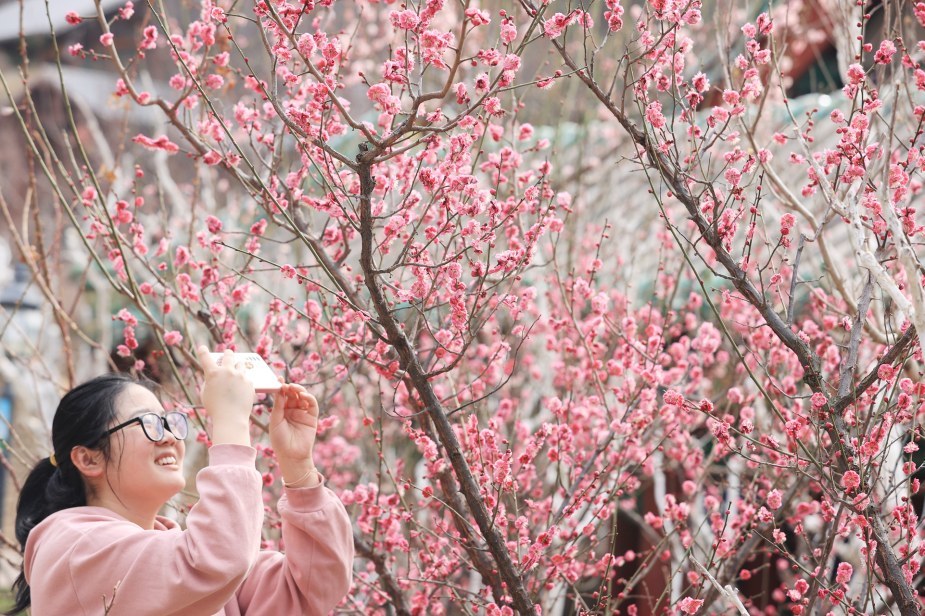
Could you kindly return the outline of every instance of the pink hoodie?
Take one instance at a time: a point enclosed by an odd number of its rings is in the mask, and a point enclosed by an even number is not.
[[[329,613],[345,596],[350,586],[354,553],[351,524],[341,501],[326,487],[287,489],[278,504],[286,553],[259,550],[263,517],[262,480],[255,468],[256,450],[238,445],[214,445],[209,451],[210,464],[196,476],[200,499],[189,513],[185,532],[174,521],[158,516],[154,530],[144,530],[104,507],[77,507],[54,513],[32,530],[25,545],[24,572],[31,591],[33,616],[107,615],[112,616],[257,616],[320,615]]]

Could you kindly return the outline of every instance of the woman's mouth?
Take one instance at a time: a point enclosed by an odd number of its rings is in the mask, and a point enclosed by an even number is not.
[[[177,464],[177,457],[171,454],[158,457],[155,461],[155,464],[162,466],[169,466]]]

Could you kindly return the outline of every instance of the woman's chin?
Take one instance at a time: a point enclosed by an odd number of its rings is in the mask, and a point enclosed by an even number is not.
[[[157,485],[157,491],[160,497],[166,501],[173,497],[185,488],[186,482],[185,478],[181,472],[177,472],[174,476],[162,478],[162,481],[159,481]]]
[[[172,497],[184,489],[186,485],[186,479],[181,473],[174,484],[174,490],[170,497]]]

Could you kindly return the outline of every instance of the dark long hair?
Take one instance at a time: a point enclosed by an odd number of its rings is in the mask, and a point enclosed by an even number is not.
[[[87,496],[83,477],[70,459],[70,451],[77,446],[98,447],[108,460],[109,442],[106,431],[116,418],[118,395],[131,384],[143,384],[124,374],[108,374],[93,379],[74,388],[61,399],[54,416],[52,427],[52,443],[57,466],[53,465],[50,458],[44,458],[37,463],[28,476],[22,488],[18,501],[15,528],[16,537],[23,551],[31,530],[51,514],[68,508],[86,505]],[[22,570],[12,586],[16,603],[5,615],[17,614],[31,605],[31,592]]]

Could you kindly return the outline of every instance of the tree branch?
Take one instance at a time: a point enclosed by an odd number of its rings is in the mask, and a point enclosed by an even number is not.
[[[534,614],[534,607],[523,581],[512,560],[504,539],[492,522],[492,517],[480,495],[480,488],[467,463],[452,425],[440,400],[433,389],[411,343],[394,318],[382,289],[373,259],[374,236],[371,199],[375,186],[371,171],[372,163],[379,151],[369,149],[368,144],[361,144],[357,167],[360,179],[360,208],[361,266],[372,303],[386,332],[389,342],[398,354],[401,367],[406,373],[437,431],[460,485],[460,489],[497,565],[499,576],[511,595],[513,607],[521,614]]]

